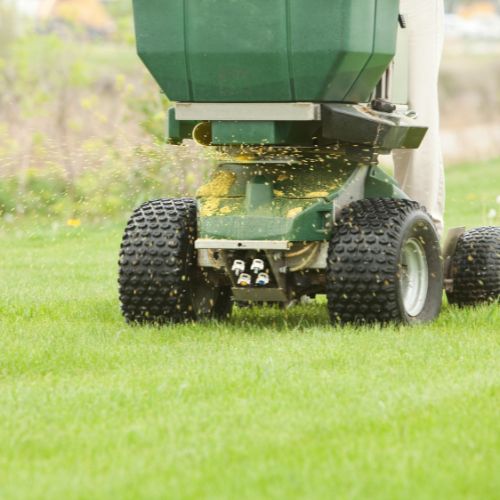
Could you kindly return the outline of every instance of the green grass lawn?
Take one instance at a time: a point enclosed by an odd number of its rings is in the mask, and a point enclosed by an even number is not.
[[[137,498],[497,498],[500,487],[500,317],[498,305],[463,311],[445,306],[442,316],[434,325],[411,328],[332,329],[322,303],[284,312],[271,309],[239,310],[230,322],[160,328],[131,328],[120,317],[116,295],[117,256],[121,230],[117,226],[57,230],[31,225],[2,227],[0,242],[0,499]],[[500,193],[500,161],[478,166],[465,166],[449,170],[449,225],[499,223],[487,217]]]

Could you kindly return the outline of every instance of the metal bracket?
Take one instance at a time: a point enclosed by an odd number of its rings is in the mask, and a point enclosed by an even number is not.
[[[283,256],[276,260],[275,255],[271,250],[265,252],[272,271],[276,279],[277,287],[254,287],[246,288],[238,286],[234,276],[232,272],[227,252],[227,250],[220,250],[221,259],[227,275],[231,283],[233,296],[236,301],[247,302],[289,302],[286,276],[281,273],[281,269],[285,264],[285,260]]]
[[[455,253],[458,241],[463,234],[465,233],[466,229],[465,227],[456,227],[458,228],[453,228],[448,231],[443,250],[443,267],[444,283],[446,291],[453,291],[453,280],[451,274],[451,263],[453,256]]]
[[[180,121],[289,121],[293,122],[298,121],[321,121],[321,105],[316,103],[299,102],[297,103],[195,103],[177,102],[175,107],[176,119]]]
[[[232,290],[235,301],[248,302],[289,302],[289,299],[285,290],[278,288],[249,288],[233,287]]]
[[[364,198],[366,180],[370,170],[368,166],[359,166],[354,172],[344,185],[339,193],[334,200],[333,216],[334,222],[339,218],[343,208],[353,202]]]
[[[279,288],[286,291],[287,290],[286,269],[286,261],[283,255],[278,254],[268,251],[265,252],[270,267],[273,274],[275,278]],[[282,272],[283,269],[286,272]]]
[[[217,250],[272,250],[287,251],[290,247],[290,242],[283,240],[223,240],[199,239],[195,243],[195,248],[198,250],[204,250],[208,249]]]

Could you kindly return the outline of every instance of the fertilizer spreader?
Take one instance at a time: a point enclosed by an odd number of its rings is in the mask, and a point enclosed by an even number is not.
[[[440,312],[444,284],[452,302],[464,305],[498,297],[500,286],[500,228],[485,228],[466,233],[454,232],[443,258],[434,224],[424,208],[408,198],[378,163],[379,156],[401,148],[418,148],[427,132],[407,103],[408,76],[407,40],[398,0],[134,0],[138,54],[174,106],[168,112],[168,141],[177,145],[189,138],[221,154],[208,183],[191,199],[162,199],[145,203],[134,212],[124,233],[120,261],[120,296],[124,317],[131,322],[166,323],[228,317],[234,303],[277,303],[286,306],[307,297],[326,294],[333,324],[387,322],[418,323],[433,320]]]

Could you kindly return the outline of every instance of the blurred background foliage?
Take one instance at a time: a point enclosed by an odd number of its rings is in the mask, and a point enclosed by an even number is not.
[[[191,144],[178,148],[164,145],[165,114],[168,103],[135,55],[131,1],[67,0],[0,0],[0,217],[3,222],[11,222],[30,214],[43,215],[58,220],[101,219],[107,217],[122,217],[141,201],[162,196],[192,194],[205,175],[211,161],[203,151]],[[454,1],[448,1],[448,38],[442,73],[442,105],[443,139],[448,163],[500,156],[500,29],[490,29],[498,20],[498,2]]]
[[[204,175],[208,163],[203,153],[189,145],[179,149],[164,144],[165,114],[168,104],[135,55],[132,20],[130,6],[125,2],[115,2],[107,6],[114,25],[112,33],[89,30],[78,24],[46,23],[25,15],[11,2],[0,0],[0,215],[9,221],[25,214],[44,214],[59,218],[98,218],[124,214],[143,200],[160,196],[186,194],[193,191]]]

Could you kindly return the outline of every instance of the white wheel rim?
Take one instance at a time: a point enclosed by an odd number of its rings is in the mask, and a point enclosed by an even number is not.
[[[401,266],[400,277],[400,286],[405,310],[408,315],[414,317],[418,316],[424,308],[426,302],[429,282],[427,258],[421,242],[414,238],[410,238],[405,243],[402,249],[400,268]]]

